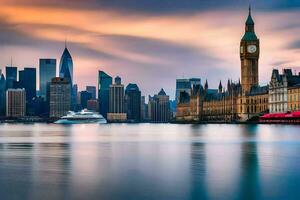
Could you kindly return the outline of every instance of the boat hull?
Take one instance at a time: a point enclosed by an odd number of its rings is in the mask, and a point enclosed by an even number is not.
[[[58,124],[104,124],[108,122],[104,119],[87,119],[89,120],[85,119],[80,120],[64,119],[60,119],[56,121],[53,123]]]

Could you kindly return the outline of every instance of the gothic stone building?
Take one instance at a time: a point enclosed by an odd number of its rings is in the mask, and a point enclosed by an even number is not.
[[[258,80],[259,80],[258,73],[259,50],[260,48],[259,40],[256,35],[254,29],[254,22],[251,16],[251,10],[249,7],[249,14],[245,26],[245,33],[241,40],[240,45],[241,73],[241,83],[232,83],[232,81],[228,81],[227,90],[225,90],[220,81],[219,88],[215,90],[208,89],[208,85],[206,81],[204,88],[200,85],[196,87],[194,92],[190,95],[183,93],[179,94],[183,96],[179,100],[177,110],[177,114],[176,119],[179,121],[186,121],[188,120],[228,122],[235,121],[246,121],[254,117],[262,114],[268,112],[268,86],[259,87]]]

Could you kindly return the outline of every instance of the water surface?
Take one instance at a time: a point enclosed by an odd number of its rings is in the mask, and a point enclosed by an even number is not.
[[[300,126],[266,125],[187,125],[165,124],[126,124],[88,125],[72,125],[68,126],[49,124],[0,124],[0,199],[28,199],[32,200],[75,199],[108,200],[177,200],[201,199],[205,200],[218,199],[222,200],[247,199],[300,199]]]

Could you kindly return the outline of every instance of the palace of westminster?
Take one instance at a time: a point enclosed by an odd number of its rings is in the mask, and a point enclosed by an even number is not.
[[[273,69],[271,79],[269,85],[264,86],[260,86],[258,82],[258,72],[260,48],[260,44],[254,29],[254,22],[251,16],[251,8],[249,8],[249,13],[245,25],[245,33],[241,40],[240,45],[241,75],[241,81],[235,82],[228,80],[226,91],[220,82],[218,89],[209,89],[207,80],[204,87],[198,82],[191,79],[177,79],[177,86],[180,81],[184,82],[189,81],[190,88],[177,88],[176,95],[177,104],[176,119],[179,122],[206,121],[227,122],[255,120],[260,116],[267,113],[285,113],[291,111],[300,110],[300,75],[293,74],[291,69],[284,69],[281,74],[277,69]]]

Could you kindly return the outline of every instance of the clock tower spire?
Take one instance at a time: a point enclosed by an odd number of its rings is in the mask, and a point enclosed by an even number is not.
[[[256,35],[254,29],[254,22],[251,15],[251,8],[249,5],[249,11],[247,19],[245,25],[245,31],[244,35],[241,40],[240,44],[240,48],[241,70],[241,75],[242,89],[244,93],[245,93],[249,92],[252,86],[257,86],[258,84],[258,71],[259,49],[259,40]]]

